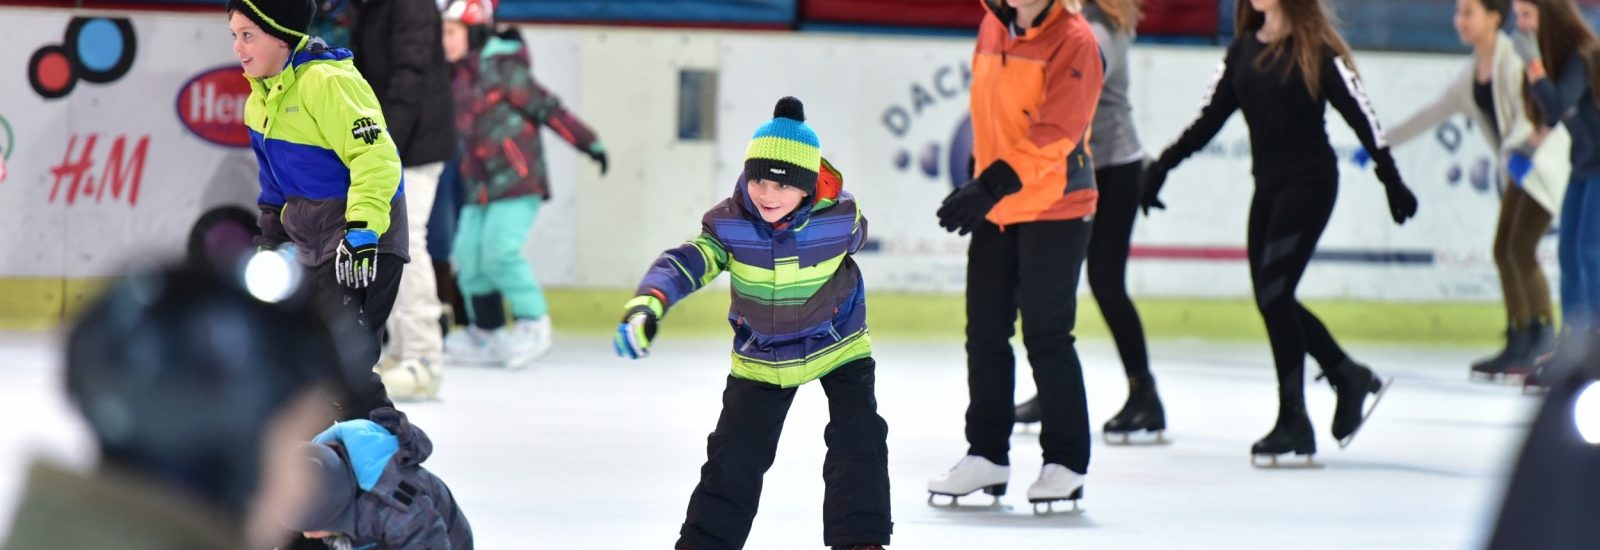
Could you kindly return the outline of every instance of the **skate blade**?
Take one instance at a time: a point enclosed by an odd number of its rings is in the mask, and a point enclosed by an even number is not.
[[[1105,443],[1112,446],[1128,446],[1132,447],[1145,446],[1162,446],[1171,444],[1172,440],[1168,439],[1164,434],[1165,430],[1143,430],[1132,432],[1105,432],[1103,436]]]
[[[1253,454],[1251,461],[1252,466],[1259,469],[1322,469],[1324,465],[1314,460],[1315,453],[1300,455],[1293,455],[1295,459],[1287,462],[1278,460],[1281,455],[1267,455]],[[1299,457],[1304,457],[1302,461]]]
[[[1085,511],[1080,505],[1080,499],[1072,499],[1030,500],[1033,510],[1033,514],[1038,517],[1051,517],[1074,516],[1082,515]],[[1067,502],[1071,503],[1071,509],[1056,510],[1055,503]]]
[[[1011,507],[1002,503],[999,495],[992,495],[993,501],[986,505],[979,505],[961,504],[959,499],[972,493],[965,495],[956,495],[945,493],[938,493],[930,491],[928,501],[929,506],[946,511],[969,511],[973,512],[996,511],[1009,511]],[[947,503],[940,504],[936,499],[941,496],[949,499]]]
[[[1374,395],[1363,414],[1361,423],[1349,434],[1346,437],[1339,440],[1339,445],[1341,449],[1347,448],[1356,436],[1365,425],[1381,401],[1384,396],[1394,384],[1395,378],[1391,376],[1383,381],[1382,385],[1378,392]]]
[[[505,368],[506,364],[505,360],[483,359],[468,359],[448,358],[444,359],[442,364],[447,367],[486,368]]]

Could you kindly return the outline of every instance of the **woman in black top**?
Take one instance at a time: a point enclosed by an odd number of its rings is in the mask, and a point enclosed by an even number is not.
[[[1238,2],[1235,27],[1239,32],[1210,88],[1199,116],[1148,170],[1144,187],[1143,207],[1165,208],[1157,197],[1168,171],[1209,142],[1235,110],[1243,111],[1250,133],[1256,190],[1249,214],[1248,255],[1257,304],[1266,324],[1279,380],[1280,409],[1274,429],[1252,447],[1252,456],[1268,457],[1274,467],[1280,454],[1314,455],[1315,437],[1305,409],[1303,371],[1308,348],[1318,360],[1338,396],[1332,431],[1343,447],[1364,421],[1363,404],[1369,395],[1378,395],[1385,385],[1371,370],[1351,360],[1338,346],[1321,322],[1298,302],[1294,293],[1328,221],[1337,195],[1338,173],[1335,155],[1325,131],[1324,111],[1331,102],[1353,129],[1376,163],[1376,172],[1387,191],[1392,218],[1398,225],[1415,214],[1418,201],[1403,183],[1357,75],[1348,61],[1350,51],[1318,0],[1251,0]]]

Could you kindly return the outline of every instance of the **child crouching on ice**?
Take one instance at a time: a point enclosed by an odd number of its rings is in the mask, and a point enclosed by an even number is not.
[[[400,550],[405,549],[472,550],[474,538],[468,522],[445,483],[420,465],[432,452],[432,442],[423,431],[408,422],[406,415],[391,408],[378,408],[370,419],[339,422],[303,446],[306,474],[314,482],[311,500],[300,514],[282,519],[284,525],[310,539],[319,539],[335,550]]]
[[[773,119],[759,128],[747,149],[744,171],[731,195],[703,216],[700,236],[663,254],[646,273],[614,340],[619,355],[635,359],[646,356],[659,319],[675,304],[726,270],[732,273],[733,366],[723,396],[723,410],[708,444],[708,459],[690,501],[676,548],[697,550],[736,549],[744,545],[757,510],[763,475],[772,463],[786,414],[799,386],[819,378],[829,399],[830,421],[824,435],[828,451],[825,461],[824,544],[835,548],[874,549],[890,542],[891,526],[885,421],[876,413],[874,364],[866,323],[865,292],[860,271],[851,257],[865,240],[867,226],[852,196],[842,191],[842,176],[820,157],[819,141],[805,120],[801,101],[787,96],[778,102]]]

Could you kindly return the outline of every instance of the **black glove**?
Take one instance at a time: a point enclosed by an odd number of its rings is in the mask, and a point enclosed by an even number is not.
[[[1003,198],[1022,189],[1019,177],[1009,164],[1002,160],[993,163],[977,178],[958,188],[945,198],[937,214],[944,229],[963,236],[971,232],[980,224],[991,209]]]
[[[338,283],[351,288],[364,288],[375,282],[377,275],[377,260],[379,237],[375,232],[366,228],[364,222],[350,222],[347,226],[346,237],[340,241],[336,250],[335,276]]]
[[[1140,184],[1141,194],[1140,204],[1144,215],[1148,216],[1151,208],[1165,210],[1165,204],[1157,198],[1164,184],[1169,170],[1165,164],[1159,161],[1152,161],[1146,165],[1143,178]]]
[[[1406,220],[1415,216],[1419,205],[1417,198],[1404,182],[1387,150],[1381,150],[1384,161],[1378,163],[1376,174],[1378,178],[1384,185],[1392,218],[1396,224],[1404,224]]]
[[[1410,218],[1415,216],[1419,206],[1418,199],[1407,186],[1402,183],[1393,185],[1387,185],[1385,189],[1392,218],[1396,224],[1403,224]]]

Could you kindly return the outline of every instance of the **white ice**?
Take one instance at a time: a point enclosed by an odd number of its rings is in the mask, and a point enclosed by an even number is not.
[[[1036,435],[1014,434],[1009,511],[947,511],[926,505],[925,479],[955,463],[966,450],[961,428],[966,391],[962,344],[877,342],[878,398],[889,432],[895,530],[892,549],[1030,548],[1149,549],[1194,548],[1460,549],[1481,547],[1491,529],[1508,473],[1537,401],[1510,387],[1470,383],[1464,366],[1483,350],[1354,346],[1353,355],[1399,381],[1350,448],[1342,451],[1327,432],[1333,406],[1332,391],[1307,379],[1308,402],[1318,433],[1320,470],[1268,471],[1250,467],[1247,448],[1270,428],[1275,412],[1274,376],[1266,343],[1153,342],[1153,362],[1174,443],[1163,447],[1112,447],[1096,439],[1081,516],[1034,518],[1023,494],[1041,465]],[[448,372],[442,401],[402,406],[435,441],[436,453],[426,466],[447,480],[471,520],[480,549],[578,548],[607,549],[671,548],[705,453],[705,440],[719,411],[728,353],[724,340],[674,341],[669,326],[653,356],[637,363],[615,359],[607,340],[563,336],[552,356],[521,372],[461,368]],[[37,454],[84,467],[93,447],[61,393],[55,336],[0,332],[0,406],[12,422],[0,423],[0,514],[9,517],[25,465]],[[816,384],[802,388],[789,417],[747,549],[816,548],[822,546],[822,430],[827,418],[825,397]],[[1094,430],[1120,406],[1126,390],[1120,364],[1109,342],[1081,342]],[[1033,393],[1026,364],[1019,366],[1019,397]]]

